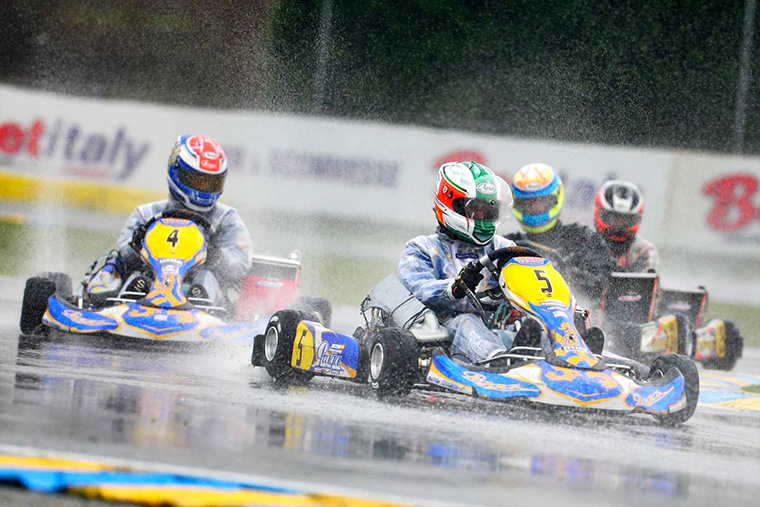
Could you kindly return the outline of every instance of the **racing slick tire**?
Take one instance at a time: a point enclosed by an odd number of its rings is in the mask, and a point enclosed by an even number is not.
[[[367,341],[367,346],[369,361],[369,380],[371,388],[381,396],[403,396],[408,394],[420,376],[418,365],[419,349],[415,336],[408,331],[398,328],[390,327],[381,329],[376,333],[372,334]]]
[[[34,277],[27,279],[22,301],[20,321],[20,326],[21,332],[25,335],[29,335],[38,334],[37,328],[42,325],[42,319],[47,307],[48,298],[52,296],[56,293],[56,285],[54,281],[45,277]]]
[[[325,327],[329,328],[331,324],[332,310],[331,304],[328,299],[317,297],[299,297],[293,305],[293,309],[315,313],[319,318],[319,322]]]
[[[684,388],[686,399],[686,408],[674,413],[657,416],[661,424],[668,426],[679,424],[691,418],[695,411],[698,401],[700,386],[698,370],[695,362],[686,356],[679,354],[671,354],[657,357],[652,364],[649,375],[649,379],[655,379],[665,375],[673,368],[677,368],[682,374],[684,378]]]
[[[743,353],[744,341],[735,323],[731,321],[724,321],[726,335],[725,352],[725,357],[716,357],[703,361],[703,367],[710,369],[714,369],[728,371],[732,370]]]
[[[296,333],[299,322],[303,320],[316,320],[316,315],[310,312],[288,309],[275,313],[270,319],[263,337],[264,341],[261,362],[268,373],[276,383],[283,385],[304,385],[315,375],[310,372],[294,368],[291,364]]]

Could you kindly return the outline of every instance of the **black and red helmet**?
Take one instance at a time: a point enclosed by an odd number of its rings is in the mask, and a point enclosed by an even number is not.
[[[618,242],[627,242],[633,240],[640,227],[643,211],[643,197],[637,186],[629,182],[618,180],[612,180],[604,183],[598,192],[595,200],[594,219],[597,230],[606,240]]]

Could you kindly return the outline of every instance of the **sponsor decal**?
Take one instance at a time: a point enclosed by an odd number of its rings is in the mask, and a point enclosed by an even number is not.
[[[478,256],[474,253],[457,253],[456,256],[457,259],[470,259],[477,260]]]
[[[99,326],[103,324],[104,319],[90,319],[83,316],[82,312],[76,311],[69,309],[64,309],[62,313],[73,322],[79,324],[89,326]]]
[[[126,128],[120,127],[116,131],[106,132],[86,129],[74,121],[70,122],[60,118],[52,121],[39,117],[27,126],[13,120],[0,119],[0,155],[8,156],[12,161],[23,157],[35,160],[60,160],[64,161],[63,173],[68,175],[94,177],[119,181],[127,179],[136,169],[151,148],[148,141],[141,142],[130,136]]]
[[[750,174],[731,174],[711,180],[702,187],[703,194],[713,199],[712,206],[705,219],[710,229],[719,232],[734,232],[743,230],[754,221],[760,221],[760,196],[758,178]]]
[[[323,373],[330,375],[340,375],[343,371],[340,365],[342,357],[342,353],[345,346],[342,344],[331,344],[326,341],[322,341],[317,348],[317,365]]]
[[[488,182],[485,182],[480,184],[476,187],[476,191],[479,193],[484,194],[495,194],[496,192],[496,186]]]
[[[486,376],[480,373],[466,370],[462,373],[463,377],[477,386],[486,389],[505,392],[519,390],[523,390],[523,387],[517,383],[507,385],[493,382],[487,380]]]
[[[651,407],[661,400],[667,396],[673,391],[673,387],[672,387],[666,391],[662,392],[658,389],[653,392],[649,395],[643,398],[638,392],[634,391],[632,394],[632,399],[637,405],[647,407]]]
[[[280,150],[274,150],[270,153],[268,166],[274,176],[298,176],[321,181],[337,181],[345,185],[371,185],[389,188],[397,188],[400,169],[398,163],[390,161],[384,161],[355,157],[346,157],[333,154],[324,155],[302,152],[295,152]]]
[[[625,302],[636,302],[641,300],[642,296],[641,295],[631,294],[625,294],[627,295],[622,295],[617,298],[618,301]]]

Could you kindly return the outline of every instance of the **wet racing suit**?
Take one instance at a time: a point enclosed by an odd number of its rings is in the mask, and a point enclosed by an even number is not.
[[[220,304],[225,302],[224,294],[229,288],[237,289],[251,267],[252,248],[250,235],[238,212],[233,208],[217,202],[210,211],[198,213],[209,221],[215,233],[212,245],[208,245],[208,257],[204,264],[193,269],[187,276],[187,284],[199,284],[203,286],[211,300]],[[127,279],[124,285],[128,284],[130,278],[134,277],[144,264],[139,255],[129,244],[135,230],[155,216],[167,210],[187,210],[180,202],[170,195],[168,199],[138,206],[130,216],[121,232],[117,245],[122,265],[122,271]]]
[[[485,360],[509,349],[514,338],[514,332],[504,331],[494,332],[486,327],[477,308],[467,298],[457,299],[452,296],[451,290],[454,280],[465,265],[499,248],[514,246],[513,242],[498,235],[486,246],[478,246],[449,236],[439,227],[436,234],[428,236],[419,236],[407,242],[400,258],[398,270],[399,278],[417,299],[434,311],[453,339],[451,347],[451,354],[471,362]],[[497,287],[498,283],[485,268],[484,278],[476,289],[482,291]],[[484,300],[486,310],[495,311],[498,302],[491,300],[489,305],[489,299]]]
[[[655,245],[643,238],[637,236],[630,242],[621,243],[619,242],[608,242],[609,251],[612,256],[615,263],[614,271],[634,273],[659,272],[660,264],[659,254]]]
[[[559,221],[551,230],[537,234],[519,232],[507,234],[506,238],[533,248],[550,258],[580,301],[587,308],[598,307],[614,266],[603,237],[591,228],[580,224],[563,224]]]

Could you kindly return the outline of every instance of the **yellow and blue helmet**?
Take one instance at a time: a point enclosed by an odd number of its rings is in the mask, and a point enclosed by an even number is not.
[[[512,180],[512,191],[514,198],[514,214],[524,230],[529,233],[541,233],[547,231],[556,225],[564,200],[564,187],[557,171],[552,167],[545,164],[536,163],[523,166],[514,176]]]

